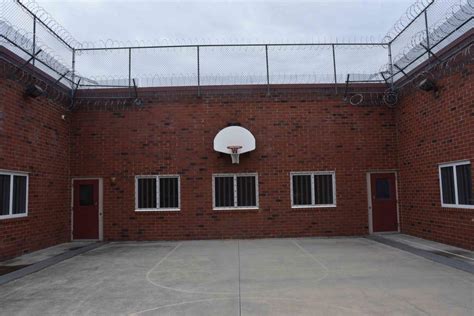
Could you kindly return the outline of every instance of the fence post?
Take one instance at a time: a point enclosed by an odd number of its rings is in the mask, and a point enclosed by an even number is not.
[[[267,95],[270,95],[270,84],[269,67],[268,49],[268,45],[265,45],[265,49],[266,63],[266,70],[267,88]]]
[[[393,62],[392,56],[391,43],[393,42],[389,42],[388,45],[388,55],[390,71],[390,85],[391,89],[393,89],[394,81]]]
[[[424,14],[425,23],[426,37],[426,41],[428,52],[428,57],[431,58],[431,50],[429,36],[428,19],[427,13],[427,9],[425,9]]]
[[[131,64],[132,60],[132,50],[130,47],[128,50],[129,55],[128,68],[128,85],[130,89],[131,86],[131,72],[132,62]]]
[[[337,76],[336,61],[335,50],[335,46],[336,45],[332,44],[332,49],[333,65],[334,81],[335,87],[335,91],[336,95],[338,94],[337,81]]]
[[[72,52],[72,70],[71,79],[72,81],[71,86],[71,90],[75,89],[74,88],[75,82],[75,59],[76,51],[73,47]]]
[[[201,95],[200,78],[200,45],[196,46],[197,52],[197,82],[198,88],[197,86],[198,97],[202,96]]]
[[[32,51],[32,61],[33,67],[35,64],[36,55],[35,57],[36,50],[36,24],[37,20],[36,16],[33,16],[33,34]]]

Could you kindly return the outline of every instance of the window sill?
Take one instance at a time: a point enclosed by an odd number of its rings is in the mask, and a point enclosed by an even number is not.
[[[259,207],[214,207],[213,210],[218,211],[237,211],[254,210],[259,210]]]
[[[449,204],[442,204],[441,207],[444,208],[448,208],[465,209],[474,209],[474,205],[465,205]]]
[[[141,213],[154,212],[178,212],[181,210],[177,208],[158,208],[154,209],[136,209],[133,211]]]
[[[310,209],[327,208],[335,208],[338,206],[336,205],[330,204],[332,205],[309,205],[293,206],[290,208],[295,209]]]
[[[28,217],[28,214],[16,214],[14,215],[4,215],[0,216],[0,222],[1,220],[14,219],[24,218]]]

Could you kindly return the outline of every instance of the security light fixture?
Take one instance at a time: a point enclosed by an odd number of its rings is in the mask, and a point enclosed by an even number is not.
[[[439,89],[436,83],[433,79],[427,78],[425,78],[418,83],[418,88],[423,91],[428,92],[433,92],[435,98],[438,98],[439,96]]]
[[[144,105],[144,104],[143,100],[139,98],[135,98],[133,101],[133,103],[135,106],[139,106],[140,107]]]
[[[41,87],[35,84],[31,84],[27,86],[25,90],[25,95],[32,98],[36,98],[44,94],[45,92]]]
[[[432,80],[428,78],[426,78],[419,82],[418,87],[420,90],[427,91],[432,91],[436,92],[438,89],[438,88],[435,82]]]

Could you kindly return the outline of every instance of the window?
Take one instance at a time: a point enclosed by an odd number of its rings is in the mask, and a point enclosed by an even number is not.
[[[258,208],[258,179],[256,174],[222,174],[222,175],[213,175],[213,189],[214,209],[234,209],[238,208],[243,209],[254,209]]]
[[[0,219],[27,216],[28,200],[28,175],[22,173],[6,172],[0,171]]]
[[[79,184],[79,205],[82,206],[89,206],[94,205],[94,196],[93,192],[94,186],[91,184]]]
[[[290,174],[291,180],[291,202],[293,208],[318,207],[336,207],[335,186],[335,172],[295,172]]]
[[[379,200],[384,199],[390,199],[390,191],[391,193],[390,183],[389,179],[385,178],[377,178],[375,184],[375,198]]]
[[[135,207],[137,211],[156,211],[171,210],[178,211],[180,208],[180,183],[179,176],[171,175],[164,176],[136,176],[136,205]]]
[[[441,202],[443,207],[472,208],[474,208],[474,203],[472,183],[471,165],[469,161],[464,161],[462,162],[448,163],[439,165],[440,188],[441,196]]]

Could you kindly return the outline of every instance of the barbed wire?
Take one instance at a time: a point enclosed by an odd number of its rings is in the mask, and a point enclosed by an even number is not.
[[[52,68],[59,75],[63,74],[66,79],[78,84],[79,88],[97,88],[110,86],[129,87],[133,78],[138,86],[174,86],[264,84],[319,83],[341,83],[341,78],[349,73],[352,80],[381,81],[393,76],[393,65],[405,70],[422,56],[429,56],[427,48],[433,48],[455,31],[467,21],[471,21],[474,14],[474,0],[418,0],[410,6],[381,41],[373,37],[358,38],[340,38],[330,42],[325,39],[312,39],[314,43],[307,43],[284,40],[279,43],[260,43],[256,40],[236,39],[232,40],[188,39],[161,39],[148,41],[140,40],[129,41],[109,40],[94,42],[79,42],[41,7],[31,0],[7,0],[38,19],[48,28],[50,33],[58,37],[74,50],[77,56],[86,57],[96,55],[107,58],[105,62],[92,59],[88,69],[81,66],[87,64],[87,60],[76,60],[77,66],[68,67],[66,62],[38,36],[34,40],[32,32],[24,30],[0,18],[0,43],[7,45],[12,44],[28,54],[41,50],[35,58]],[[382,61],[377,62],[373,55],[378,54],[388,60],[388,44],[400,46],[392,59],[392,63]],[[387,104],[396,98],[391,89],[371,98]],[[153,62],[153,58],[144,59],[131,54],[132,50],[141,54],[154,56],[158,51],[171,53],[169,59],[155,55],[157,62]],[[205,68],[199,73],[199,54],[196,61],[196,49],[201,46],[201,63],[221,63],[214,67]],[[245,61],[240,63],[249,67],[248,71],[237,72],[240,68],[226,66],[239,58]],[[427,29],[414,22],[423,22],[423,12],[428,13],[430,23]],[[105,73],[117,71],[123,75],[95,75],[89,73],[98,69]],[[149,68],[152,61],[157,73],[150,72]],[[124,75],[127,70],[122,64],[128,63],[128,76]],[[140,60],[144,65],[132,69]],[[252,67],[265,65],[265,52],[267,61],[265,74],[265,67]],[[217,52],[219,55],[206,55],[207,52]],[[274,52],[295,52],[287,55]],[[189,59],[178,59],[182,55]],[[385,51],[375,51],[382,47]],[[267,68],[270,57],[270,69]],[[308,54],[300,53],[308,50]],[[300,69],[298,74],[294,69]],[[352,101],[358,104],[360,100]],[[296,57],[301,59],[295,62]]]
[[[406,27],[422,13],[428,6],[432,4],[436,0],[417,0],[416,2],[409,6],[403,15],[398,19],[387,33],[383,39],[384,42],[390,42],[402,32],[404,31]]]
[[[52,68],[59,74],[71,72],[73,71],[64,65],[66,64],[59,55],[55,54],[54,50],[45,44],[41,39],[37,38],[33,46],[33,33],[27,31],[22,29],[16,29],[8,22],[0,19],[0,37],[5,46],[15,46],[33,55],[33,47],[35,47],[35,52],[40,52],[35,55],[36,60],[40,60]]]
[[[32,13],[40,20],[50,29],[69,45],[74,48],[79,47],[81,43],[75,39],[70,33],[47,12],[44,8],[39,5],[33,0],[12,0],[18,2],[22,5],[20,7],[25,10],[29,11]]]
[[[437,45],[464,23],[472,21],[474,13],[474,0],[459,0],[459,2],[452,5],[448,8],[443,16],[426,29],[423,29],[417,32],[407,40],[406,43],[401,52],[393,57],[393,64],[397,65],[400,68],[404,68],[422,55],[427,53],[428,45],[431,48]],[[380,68],[380,71],[385,72],[390,69],[390,64],[387,63]],[[412,9],[413,14],[417,11],[419,16],[418,10]],[[420,8],[420,4],[417,4],[416,8]]]
[[[331,45],[339,45],[340,48],[351,49],[363,47],[380,46],[385,43],[373,36],[362,36],[354,37],[342,37],[331,39],[312,38],[310,41],[306,40],[302,40],[298,41],[285,39],[279,41],[267,42],[263,42],[258,40],[240,39],[216,39],[212,40],[208,38],[190,39],[171,39],[165,38],[150,40],[125,40],[109,39],[94,41],[83,41],[76,47],[78,55],[86,53],[91,54],[105,50],[116,51],[117,49],[140,48],[156,49],[160,48],[165,49],[169,48],[176,49],[182,48],[183,49],[199,46],[205,47],[208,49],[232,49],[236,47],[243,49],[250,49],[267,45],[280,50],[318,50],[331,48]]]
[[[38,74],[33,69],[24,67],[24,66],[16,64],[5,58],[0,55],[0,71],[3,77],[13,80],[25,86],[36,85],[42,90],[42,96],[46,97],[47,99],[56,103],[60,103],[66,106],[70,104],[71,100],[71,95],[68,88],[54,83]]]

